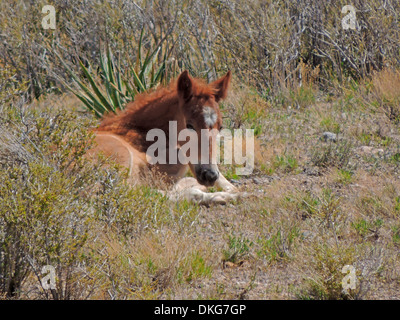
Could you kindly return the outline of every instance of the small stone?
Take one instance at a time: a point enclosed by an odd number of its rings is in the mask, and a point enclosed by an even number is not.
[[[315,168],[307,167],[303,169],[303,171],[306,175],[311,176],[319,176],[320,174],[318,168]]]
[[[322,139],[326,142],[337,142],[337,135],[335,133],[329,132],[324,132],[322,136]]]
[[[366,154],[373,155],[383,154],[384,150],[379,148],[380,149],[369,146],[361,146],[359,149],[361,152]]]

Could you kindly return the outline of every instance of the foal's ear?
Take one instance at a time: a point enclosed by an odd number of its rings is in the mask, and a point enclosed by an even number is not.
[[[225,99],[227,95],[227,93],[231,79],[231,71],[228,71],[226,75],[223,77],[211,83],[211,87],[212,86],[216,89],[215,98],[216,102],[217,102],[222,99]]]
[[[184,70],[180,75],[178,79],[177,87],[179,96],[185,101],[189,99],[192,95],[192,80],[187,70]]]

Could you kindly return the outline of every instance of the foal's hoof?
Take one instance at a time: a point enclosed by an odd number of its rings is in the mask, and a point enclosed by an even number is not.
[[[250,196],[250,194],[245,192],[221,192],[220,194],[216,195],[213,197],[211,202],[217,204],[225,205],[226,204],[233,201],[239,201]]]
[[[226,204],[229,200],[222,196],[217,196],[212,199],[212,203],[220,205],[226,205]]]

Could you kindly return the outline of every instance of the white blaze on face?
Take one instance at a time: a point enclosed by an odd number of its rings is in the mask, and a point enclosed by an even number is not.
[[[203,110],[203,114],[205,123],[207,127],[213,127],[215,124],[217,120],[217,114],[213,108],[209,107],[204,107]]]

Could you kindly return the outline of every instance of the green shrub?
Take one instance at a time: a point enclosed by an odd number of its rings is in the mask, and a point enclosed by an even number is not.
[[[228,243],[228,248],[223,251],[223,256],[224,256],[223,260],[235,263],[246,257],[249,254],[250,248],[253,244],[249,239],[243,237],[229,236]]]
[[[18,167],[9,168],[0,172],[0,196],[2,200],[0,204],[0,259],[0,289],[10,297],[18,294],[22,284],[30,271],[40,273],[38,266],[51,265],[57,269],[57,286],[59,290],[53,293],[53,298],[73,298],[77,292],[73,293],[67,289],[73,286],[72,278],[80,257],[81,251],[88,238],[88,229],[90,225],[90,218],[87,213],[88,205],[84,198],[80,195],[80,190],[75,185],[74,177],[69,177],[52,167],[39,163],[29,163],[26,168]]]
[[[0,264],[0,291],[9,296],[19,296],[22,285],[30,273],[34,273],[39,281],[41,266],[50,265],[56,269],[57,289],[50,292],[43,289],[36,293],[40,296],[58,299],[79,298],[83,293],[82,288],[74,279],[83,248],[89,237],[89,228],[92,222],[89,213],[89,203],[85,196],[86,188],[94,182],[93,172],[95,168],[84,163],[83,156],[92,143],[85,128],[86,124],[84,119],[78,120],[73,112],[54,111],[50,108],[43,112],[39,110],[20,110],[10,107],[2,120],[0,126],[11,138],[2,142],[0,146],[1,161],[0,182]],[[7,152],[13,156],[7,157]]]
[[[171,202],[154,188],[153,183],[136,186],[130,185],[126,179],[127,172],[109,160],[100,158],[95,163],[85,158],[86,151],[93,145],[93,134],[87,129],[95,124],[91,117],[80,116],[75,110],[68,111],[51,106],[34,108],[5,107],[4,117],[0,121],[0,132],[4,133],[0,139],[0,241],[0,293],[10,297],[26,297],[27,293],[21,291],[23,283],[32,277],[38,281],[29,296],[34,298],[71,299],[85,298],[90,296],[93,287],[100,285],[105,280],[98,274],[103,268],[101,252],[109,245],[101,239],[110,236],[123,243],[137,239],[147,232],[156,232],[170,225],[183,232],[198,217],[199,206],[184,201],[177,203]],[[56,271],[56,290],[47,291],[41,285],[41,268],[45,265],[52,265]],[[192,262],[192,271],[184,277],[193,278],[210,272],[209,266],[202,263],[200,256],[195,256]],[[109,267],[118,269],[120,265],[112,263]],[[141,282],[144,291],[147,285]]]
[[[324,168],[331,167],[335,167],[341,169],[349,169],[350,160],[353,153],[352,150],[352,143],[347,140],[343,139],[338,139],[340,140],[336,143],[331,142],[327,143],[319,142],[312,148],[311,161],[313,165]]]
[[[294,156],[284,154],[286,155],[279,156],[278,154],[273,162],[272,166],[274,170],[279,169],[283,171],[285,173],[290,173],[295,171],[298,167],[298,161]]]
[[[297,297],[301,299],[314,300],[333,300],[353,298],[355,292],[349,289],[348,294],[343,293],[342,281],[345,276],[342,272],[342,268],[346,265],[353,265],[354,257],[354,248],[341,248],[339,249],[326,243],[323,243],[316,246],[312,254],[312,261],[310,270],[312,274],[305,282],[304,287],[297,292]]]
[[[353,179],[353,172],[348,170],[343,169],[339,169],[338,171],[337,169],[337,176],[338,174],[337,180],[338,182],[346,185],[347,184],[351,183]]]
[[[292,252],[295,248],[296,244],[300,237],[300,231],[297,225],[280,225],[270,232],[268,236],[260,237],[257,241],[259,248],[257,251],[258,256],[263,257],[267,260],[268,263],[281,262],[288,261],[292,256]]]

